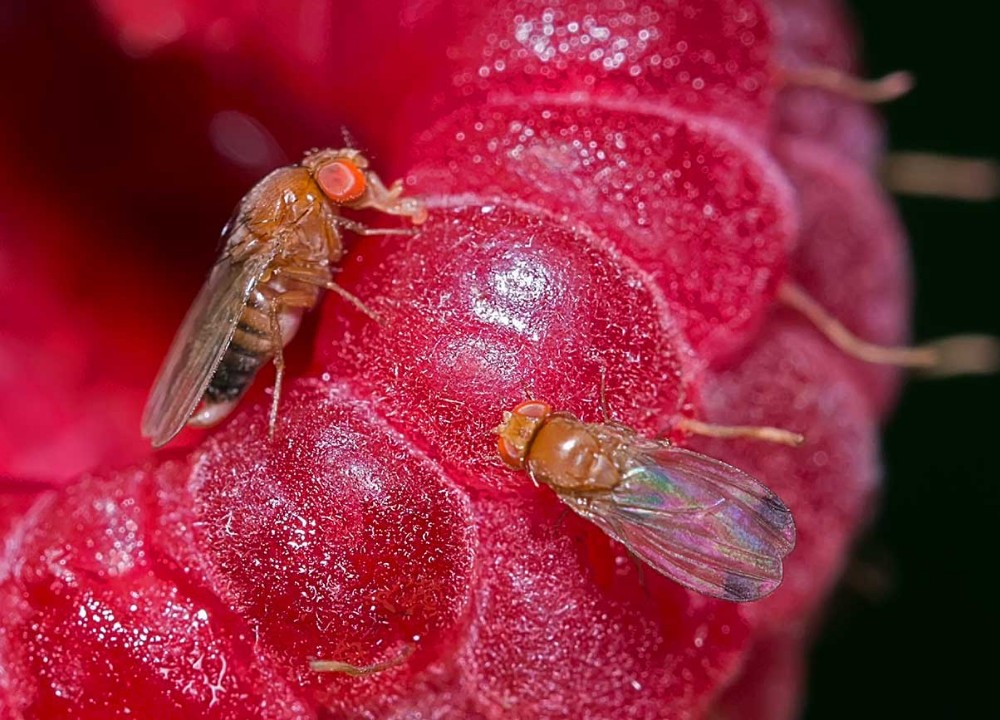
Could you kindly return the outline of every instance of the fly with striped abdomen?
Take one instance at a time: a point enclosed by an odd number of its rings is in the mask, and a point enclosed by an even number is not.
[[[186,425],[208,427],[226,418],[249,387],[260,368],[272,358],[277,370],[268,427],[273,436],[284,370],[283,349],[296,333],[303,313],[317,305],[324,289],[335,291],[364,313],[373,315],[360,301],[333,281],[330,267],[344,255],[341,231],[345,229],[360,235],[409,234],[410,230],[369,228],[339,214],[341,209],[372,209],[409,218],[415,225],[424,222],[428,212],[418,200],[403,196],[401,181],[387,188],[369,168],[367,159],[354,149],[327,149],[308,152],[301,163],[277,169],[260,181],[240,202],[223,232],[223,251],[181,325],[151,391],[142,419],[142,432],[156,447],[166,444]]]

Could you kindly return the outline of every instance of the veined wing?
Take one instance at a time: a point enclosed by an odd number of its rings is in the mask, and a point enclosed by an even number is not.
[[[656,570],[697,592],[731,601],[744,602],[757,600],[773,592],[782,580],[782,560],[795,546],[795,527],[791,513],[777,495],[738,468],[697,453],[649,441],[636,448],[633,466],[624,475],[622,484],[607,494],[588,496],[563,495],[563,499],[579,513],[594,522]]]
[[[157,447],[164,445],[179,432],[194,412],[231,341],[240,317],[248,299],[273,257],[274,251],[257,252],[237,263],[227,253],[217,262],[181,324],[150,393],[142,419],[142,433]]]

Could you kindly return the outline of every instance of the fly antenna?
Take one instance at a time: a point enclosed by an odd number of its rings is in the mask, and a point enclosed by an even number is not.
[[[353,134],[346,125],[341,125],[341,132],[344,143],[344,147],[353,150],[359,150],[360,146]]]

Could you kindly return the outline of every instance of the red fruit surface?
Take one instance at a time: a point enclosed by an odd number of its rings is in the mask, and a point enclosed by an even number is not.
[[[822,89],[796,86],[794,82],[785,87],[776,97],[773,134],[803,139],[812,139],[859,163],[870,171],[875,169],[886,146],[880,120],[871,108]],[[778,66],[785,72],[821,67],[831,68],[861,77],[866,76],[858,61],[857,40],[844,3],[834,0],[772,0],[772,19],[778,40],[775,55]]]
[[[777,446],[759,442],[692,439],[691,445],[706,454],[733,463],[765,482],[789,505],[797,524],[796,550],[784,562],[785,576],[780,592],[747,607],[748,616],[760,622],[768,631],[812,617],[838,577],[855,529],[866,519],[878,481],[877,426],[864,390],[843,362],[840,354],[797,317],[783,310],[771,320],[752,349],[735,363],[713,371],[703,384],[702,404],[706,418],[726,425],[741,422],[790,428],[807,436],[802,447]]]
[[[654,574],[640,572],[633,559],[590,524],[566,512],[550,494],[529,493],[518,498],[507,496],[478,503],[484,572],[476,596],[478,630],[457,653],[456,661],[462,672],[461,682],[484,717],[565,717],[568,708],[579,717],[607,717],[623,710],[636,717],[679,716],[700,712],[713,688],[730,675],[747,641],[745,624],[736,606],[697,596]]]
[[[683,411],[698,373],[660,295],[636,267],[598,238],[570,230],[563,224],[529,209],[482,202],[473,196],[439,200],[455,206],[437,209],[418,235],[406,243],[394,238],[366,244],[347,265],[344,284],[360,296],[379,299],[373,307],[384,319],[382,326],[367,322],[356,332],[350,327],[359,317],[342,305],[325,317],[317,339],[317,361],[327,373],[358,379],[377,402],[381,413],[453,468],[464,484],[515,487],[525,482],[501,466],[491,431],[500,421],[503,410],[512,408],[527,392],[585,416],[599,416],[602,374],[610,407],[625,420],[653,435]]]
[[[83,279],[65,256],[46,253],[44,247],[58,237],[77,235],[74,226],[46,217],[49,206],[30,198],[0,175],[0,193],[17,208],[0,216],[0,306],[6,309],[0,316],[0,389],[5,399],[0,404],[0,474],[59,481],[103,465],[133,461],[146,455],[146,445],[134,435],[134,409],[146,392],[142,362],[151,362],[150,338],[136,321],[148,321],[128,312],[118,312],[120,298],[97,294],[80,303],[74,296],[87,280],[106,285],[117,279],[105,269]],[[141,287],[124,278],[114,284],[123,292],[140,293]],[[100,321],[114,312],[119,327],[110,327]]]
[[[198,524],[205,528],[196,555],[205,549],[223,599],[241,616],[249,619],[257,647],[304,696],[346,713],[368,704],[388,703],[424,666],[449,651],[452,636],[466,625],[476,543],[472,513],[465,497],[440,472],[380,422],[373,405],[354,400],[345,388],[301,384],[284,408],[288,422],[271,446],[264,416],[240,417],[190,458],[190,488],[194,496]],[[357,681],[340,674],[319,674],[308,669],[310,659],[333,659],[364,666],[393,659],[418,648],[401,669],[380,674],[375,681]]]
[[[775,154],[798,191],[801,214],[801,243],[791,260],[791,274],[798,283],[855,334],[872,342],[890,346],[905,344],[908,339],[910,284],[909,262],[904,232],[885,192],[865,170],[837,153],[810,141],[786,139],[774,145]],[[859,375],[867,397],[878,415],[886,412],[898,386],[898,372],[892,368],[841,357],[839,362],[847,364]],[[866,299],[864,305],[858,302],[859,296]]]
[[[733,685],[727,688],[713,710],[714,717],[735,718],[742,720],[770,720],[774,718],[791,718],[801,715],[802,695],[805,678],[806,653],[808,638],[798,627],[791,627],[777,635],[758,640],[747,655],[745,671]]]
[[[120,0],[95,0],[93,4],[116,43],[128,54],[137,57],[173,55],[194,56],[205,76],[216,85],[204,100],[218,111],[235,110],[245,114],[257,128],[265,127],[275,132],[281,146],[292,151],[286,162],[319,137],[338,142],[342,123],[370,150],[398,126],[400,109],[410,94],[422,98],[443,74],[440,51],[456,31],[453,12],[441,2],[418,0],[381,0],[377,2],[346,3],[329,0],[289,0],[278,3],[250,3],[239,0],[159,0],[137,3]],[[230,141],[241,131],[230,132]]]
[[[207,200],[276,160],[282,145],[339,144],[339,123],[351,119],[374,149],[396,149],[373,165],[407,169],[407,188],[431,205],[430,218],[414,236],[354,240],[337,280],[380,314],[376,324],[333,296],[296,340],[276,437],[267,440],[267,373],[223,428],[127,470],[96,470],[57,490],[7,479],[0,519],[7,543],[0,569],[0,717],[425,718],[695,717],[737,711],[747,717],[786,718],[797,708],[805,639],[877,489],[876,425],[894,393],[894,374],[850,362],[775,299],[781,281],[795,279],[861,334],[886,342],[904,338],[908,288],[902,236],[867,170],[880,135],[864,109],[824,93],[780,87],[781,69],[817,61],[853,68],[853,41],[833,2],[590,3],[513,0],[494,6],[463,2],[289,3],[259,11],[237,1],[136,3],[94,2],[109,36],[142,61],[126,61],[86,33],[99,58],[68,72],[79,85],[100,71],[119,89],[120,112],[102,106],[71,139],[95,132],[80,193],[2,217],[4,238],[19,238],[43,207],[52,217],[38,235],[38,273],[10,273],[3,263],[31,264],[32,254],[0,247],[4,298],[23,298],[36,314],[2,321],[0,391],[22,403],[0,433],[0,473],[53,477],[132,461],[135,439],[141,395],[123,372],[152,376],[157,353],[207,263],[211,242],[198,220],[217,211],[221,222],[235,197]],[[562,506],[551,492],[500,466],[491,429],[526,392],[591,421],[600,420],[602,387],[613,416],[650,436],[666,433],[749,471],[778,492],[795,512],[799,538],[781,589],[763,602],[742,606],[705,598],[637,565],[621,546]],[[679,438],[673,425],[686,414],[721,422],[774,424],[807,434],[803,448]],[[171,122],[158,78],[180,89],[211,142]],[[362,679],[310,670],[315,659],[392,666]],[[6,147],[53,108],[40,97],[0,133]],[[44,14],[17,43],[42,42],[48,18],[62,39],[76,37],[67,20]],[[41,174],[5,169],[28,198]],[[199,172],[183,160],[213,150],[222,158]],[[109,117],[129,128],[118,146]],[[44,161],[60,168],[61,152],[45,152]],[[51,382],[24,383],[44,368]],[[199,242],[204,259],[181,256]]]
[[[774,89],[772,74],[772,38],[763,3],[752,0],[713,0],[697,3],[652,3],[641,0],[554,3],[541,0],[506,0],[477,7],[454,1],[446,3],[460,17],[457,41],[447,54],[452,63],[450,81],[456,95],[469,100],[474,94],[485,94],[490,101],[528,97],[615,106],[670,108],[733,122],[746,133],[763,133]]]
[[[541,206],[572,226],[584,226],[610,242],[651,276],[664,294],[688,341],[703,355],[712,356],[743,344],[763,309],[772,302],[795,237],[795,212],[793,193],[770,157],[723,124],[687,119],[666,109],[650,115],[637,108],[616,110],[535,103],[528,105],[495,105],[454,114],[420,137],[410,180],[415,188],[432,193],[474,192],[487,197],[514,198]]]
[[[247,626],[212,593],[200,588],[185,576],[185,569],[160,558],[155,542],[157,497],[178,492],[176,469],[168,464],[158,471],[111,473],[105,478],[83,480],[64,491],[42,495],[12,533],[18,542],[17,573],[8,572],[1,591],[6,615],[0,651],[9,716],[99,718],[141,716],[180,718],[196,713],[212,717],[238,716],[245,708],[274,709],[260,717],[294,717],[298,703],[269,667],[255,662]],[[51,541],[60,535],[66,539],[58,546]]]

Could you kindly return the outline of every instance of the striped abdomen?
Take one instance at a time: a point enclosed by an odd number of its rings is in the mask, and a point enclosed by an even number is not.
[[[270,325],[267,314],[251,306],[244,310],[228,348],[205,391],[205,401],[212,403],[227,403],[240,399],[247,390],[260,369],[274,354]]]
[[[316,286],[298,282],[282,283],[273,281],[262,283],[254,293],[241,315],[229,345],[206,388],[202,409],[191,418],[189,424],[202,427],[213,425],[227,415],[249,388],[261,367],[273,357],[278,350],[271,325],[270,312],[271,303],[290,292],[298,301],[298,307],[284,307],[278,315],[282,346],[287,345],[297,331],[305,307],[318,301],[320,291]]]
[[[206,403],[231,403],[239,400],[249,387],[260,368],[275,354],[266,300],[255,292],[255,298],[243,311],[230,344],[211,379],[205,393]]]

